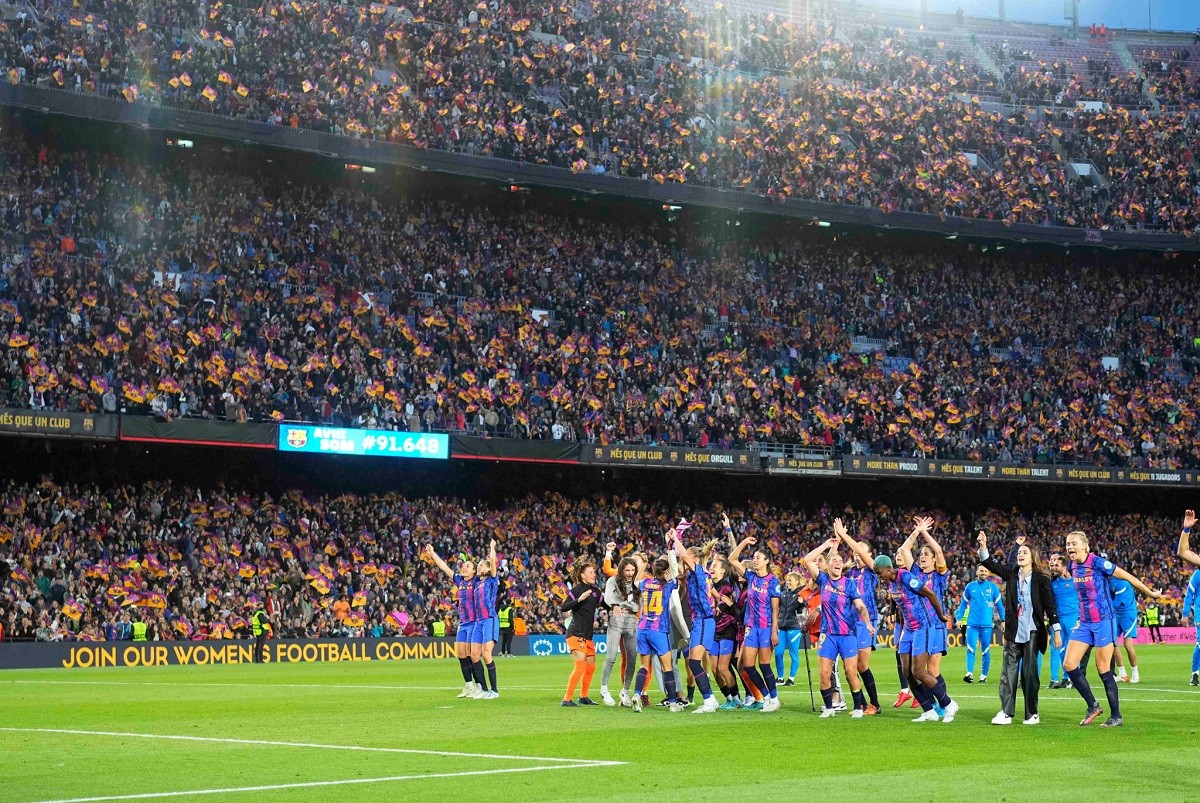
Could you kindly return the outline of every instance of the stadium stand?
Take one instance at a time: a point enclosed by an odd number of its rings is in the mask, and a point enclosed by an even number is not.
[[[262,122],[665,183],[693,183],[786,199],[801,198],[882,209],[1055,226],[1195,231],[1200,219],[1195,183],[1196,114],[1185,105],[1196,95],[1193,71],[1139,74],[1133,52],[1107,35],[1087,41],[974,21],[967,27],[908,31],[884,20],[805,19],[727,9],[720,3],[692,9],[680,0],[593,1],[542,8],[528,3],[417,2],[411,7],[310,2],[158,4],[144,19],[133,2],[98,0],[69,4],[53,2],[12,16],[0,33],[8,81],[180,107]],[[1166,50],[1185,41],[1167,39],[1149,49]],[[1130,55],[1132,69],[1118,58],[1117,44]]]
[[[1192,381],[1200,348],[1187,268],[1173,262],[1002,252],[789,233],[747,239],[701,230],[681,243],[663,222],[629,225],[568,216],[519,199],[470,207],[392,192],[195,168],[150,167],[114,157],[33,146],[14,137],[6,140],[0,188],[6,221],[0,319],[7,354],[0,366],[0,404],[25,408],[254,420],[283,420],[603,443],[794,444],[814,450],[1017,462],[1072,462],[1177,468],[1200,466]]]

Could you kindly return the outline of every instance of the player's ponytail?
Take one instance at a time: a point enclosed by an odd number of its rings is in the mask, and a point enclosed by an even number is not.
[[[693,551],[697,560],[704,564],[709,562],[719,542],[717,539],[712,539]]]

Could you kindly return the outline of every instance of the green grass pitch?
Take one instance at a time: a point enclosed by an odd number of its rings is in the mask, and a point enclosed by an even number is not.
[[[810,709],[807,681],[783,690],[780,713],[719,712],[710,716],[601,707],[564,709],[557,706],[571,665],[567,659],[499,658],[500,700],[458,700],[459,671],[455,662],[417,662],[10,671],[0,675],[0,801],[156,799],[192,796],[224,800],[389,800],[454,795],[506,800],[627,799],[682,793],[687,800],[766,798],[954,800],[1102,799],[1116,795],[1142,800],[1198,800],[1200,689],[1188,687],[1191,647],[1157,646],[1141,650],[1142,684],[1120,686],[1126,726],[1117,730],[1078,727],[1084,708],[1075,691],[1042,691],[1042,725],[997,727],[988,723],[998,709],[996,663],[988,685],[963,685],[962,650],[951,651],[942,669],[962,707],[955,723],[912,724],[912,710],[893,711],[896,683],[891,651],[877,652],[873,664],[886,707],[879,718],[818,720]]]

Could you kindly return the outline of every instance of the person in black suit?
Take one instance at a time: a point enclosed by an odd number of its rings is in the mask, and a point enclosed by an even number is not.
[[[989,555],[986,534],[981,531],[978,537],[980,563],[1006,582],[1005,597],[1006,610],[1012,612],[1005,620],[1005,641],[1002,674],[999,690],[1002,709],[992,720],[992,724],[1007,725],[1012,723],[1019,671],[1022,675],[1025,714],[1024,725],[1039,725],[1038,700],[1040,681],[1038,670],[1038,654],[1046,651],[1052,632],[1056,648],[1062,645],[1062,636],[1048,569],[1035,548],[1028,544],[1023,536],[1019,537],[1015,565],[1010,565]]]

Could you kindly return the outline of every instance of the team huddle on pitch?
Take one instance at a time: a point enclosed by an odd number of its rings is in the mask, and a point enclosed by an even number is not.
[[[1102,727],[1122,726],[1117,677],[1112,670],[1117,645],[1136,629],[1135,591],[1155,600],[1162,595],[1090,548],[1087,533],[1073,530],[1046,563],[1036,546],[1020,536],[1007,559],[990,551],[986,533],[979,532],[977,582],[969,585],[954,617],[946,606],[949,573],[945,554],[933,534],[934,519],[919,516],[895,556],[873,555],[868,545],[852,537],[840,517],[833,522],[833,536],[801,558],[807,578],[794,571],[780,577],[769,552],[757,547],[755,538],[736,539],[729,518],[721,517],[728,554],[718,553],[719,539],[689,547],[681,539],[692,526],[685,519],[665,532],[665,554],[654,558],[637,551],[617,559],[616,543],[608,543],[603,568],[605,583],[599,587],[597,565],[581,557],[571,568],[572,583],[563,602],[567,644],[575,663],[561,706],[598,705],[589,696],[596,665],[595,631],[601,606],[608,612],[607,652],[599,691],[606,706],[618,705],[608,686],[613,669],[622,665],[619,704],[640,713],[650,703],[646,692],[655,675],[666,697],[660,704],[676,714],[689,706],[697,689],[703,700],[693,714],[739,709],[769,713],[780,710],[779,685],[795,685],[800,645],[805,632],[816,642],[822,719],[848,710],[852,719],[878,715],[881,708],[871,662],[881,620],[880,596],[890,601],[895,617],[896,666],[902,688],[893,708],[909,704],[922,710],[913,722],[953,722],[960,706],[948,693],[941,666],[955,617],[968,628],[967,682],[973,682],[974,636],[984,654],[983,681],[994,616],[1004,620],[1004,656],[995,726],[1012,724],[1018,692],[1024,698],[1024,725],[1037,725],[1040,660],[1049,649],[1056,688],[1075,688],[1087,706],[1081,725],[1090,725],[1105,713],[1085,675],[1093,657],[1110,712]],[[495,678],[491,654],[496,629],[487,625],[489,606],[495,607],[494,543],[491,556],[477,567],[465,560],[456,572],[434,555],[435,562],[455,582],[463,624],[457,638],[465,685],[461,696],[479,696],[483,679],[480,655]],[[1200,557],[1188,544],[1196,513],[1185,511],[1177,553],[1183,560],[1200,567]],[[686,655],[687,698],[682,693],[675,669],[680,655]],[[837,669],[840,662],[853,705],[844,702]],[[791,653],[791,676],[783,677],[783,653]],[[1004,581],[1003,591],[987,578],[991,574]],[[1192,665],[1195,683],[1200,639]],[[845,545],[851,558],[838,554]]]

